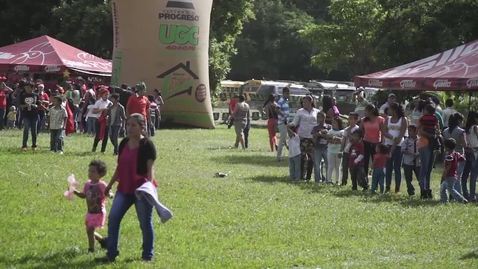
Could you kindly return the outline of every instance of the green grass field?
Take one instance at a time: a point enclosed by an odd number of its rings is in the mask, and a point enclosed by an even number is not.
[[[266,129],[251,129],[250,150],[232,150],[234,132],[221,126],[216,130],[160,130],[154,139],[159,155],[156,168],[161,200],[174,211],[175,217],[164,225],[154,216],[156,235],[155,261],[148,264],[139,261],[141,253],[141,234],[134,207],[129,211],[122,223],[120,242],[120,254],[116,263],[103,268],[341,268],[478,268],[478,207],[474,204],[464,205],[456,203],[443,205],[437,201],[423,201],[405,196],[389,195],[371,197],[367,194],[350,192],[350,187],[328,187],[311,183],[289,184],[287,162],[275,163],[275,155],[269,152]],[[0,268],[91,268],[96,266],[93,259],[104,255],[104,250],[94,254],[87,254],[87,239],[84,227],[85,201],[78,199],[67,201],[62,194],[68,188],[67,177],[72,172],[81,183],[86,181],[88,162],[98,157],[109,164],[108,181],[116,165],[110,144],[106,155],[90,153],[92,138],[78,135],[66,138],[65,155],[56,155],[49,152],[49,135],[40,135],[38,152],[21,152],[21,131],[5,131],[0,133]],[[214,178],[214,172],[231,173],[228,178]],[[435,173],[433,184],[437,196],[439,179]],[[99,233],[106,234],[106,228]]]

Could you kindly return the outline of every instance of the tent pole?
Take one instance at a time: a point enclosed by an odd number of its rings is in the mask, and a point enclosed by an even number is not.
[[[473,92],[471,91],[469,91],[469,99],[468,112],[471,111],[471,98],[473,94]]]

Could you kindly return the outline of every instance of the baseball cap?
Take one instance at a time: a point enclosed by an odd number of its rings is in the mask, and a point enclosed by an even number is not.
[[[391,93],[388,95],[388,98],[396,98],[395,94]]]

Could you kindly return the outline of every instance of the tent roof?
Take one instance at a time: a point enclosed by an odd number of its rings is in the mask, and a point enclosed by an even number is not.
[[[37,72],[58,73],[62,72],[65,68],[73,68],[82,71],[104,73],[111,73],[112,69],[112,65],[110,61],[102,59],[93,55],[80,50],[51,37],[45,35],[36,38],[6,46],[0,48],[0,71],[7,72]]]
[[[373,87],[393,89],[414,90],[473,90],[478,89],[478,40],[468,43],[435,55],[414,62],[371,74],[358,76],[355,77],[355,86]]]

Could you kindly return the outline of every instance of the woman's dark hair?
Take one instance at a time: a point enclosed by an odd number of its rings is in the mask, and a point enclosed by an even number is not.
[[[430,104],[431,105],[435,106],[435,102],[434,104],[431,100],[420,100],[419,103],[418,107],[418,111],[421,112],[425,109],[426,106]]]
[[[379,112],[377,108],[374,105],[370,104],[365,107],[365,110],[370,112],[373,115],[377,117],[379,116]],[[370,121],[370,118],[368,117],[366,117],[362,120],[365,122]]]
[[[460,113],[455,113],[451,115],[450,115],[448,123],[448,130],[450,134],[454,131],[453,130],[459,126],[459,122],[463,120],[464,120],[464,116]]]
[[[150,102],[154,102],[154,96],[152,95],[148,95],[148,99]]]
[[[445,103],[446,107],[453,107],[454,103],[453,99],[447,99]]]
[[[478,113],[474,111],[470,111],[467,118],[465,128],[466,133],[470,133],[471,129],[471,127],[477,124],[476,119],[478,117]]]
[[[323,109],[322,110],[327,114],[328,111],[333,108],[332,99],[330,96],[325,96],[323,97],[322,106]]]
[[[335,121],[337,122],[338,128],[339,130],[343,130],[343,123],[340,117],[335,117],[332,121],[332,122]]]
[[[307,96],[301,98],[300,100],[300,104],[301,108],[305,108],[303,106],[303,101],[304,99],[308,99],[311,103],[311,108],[315,108],[314,98],[311,96],[307,95]]]
[[[240,102],[244,102],[245,100],[245,96],[241,94],[241,95],[238,96],[239,103]]]
[[[427,104],[424,109],[428,114],[432,115],[436,113],[436,107],[432,104]]]
[[[389,153],[389,149],[387,145],[383,144],[378,144],[379,149],[379,153],[383,154],[387,154]]]
[[[395,110],[398,118],[399,119],[403,118],[405,116],[405,112],[402,106],[396,102],[395,102],[389,105],[389,112],[391,109]]]
[[[147,136],[147,134],[146,130],[144,130],[145,125],[146,127],[146,122],[144,116],[142,114],[138,113],[133,113],[128,117],[128,121],[132,119],[135,119],[139,125],[143,128],[142,133],[143,136]]]
[[[363,134],[361,130],[359,129],[355,130],[352,134],[352,135],[356,135],[361,138],[363,137]]]
[[[275,96],[272,94],[270,94],[266,100],[263,106],[263,108],[270,102],[274,102],[275,100]]]
[[[105,162],[101,160],[94,160],[90,162],[89,167],[94,166],[99,174],[103,177],[107,172],[107,166]]]

